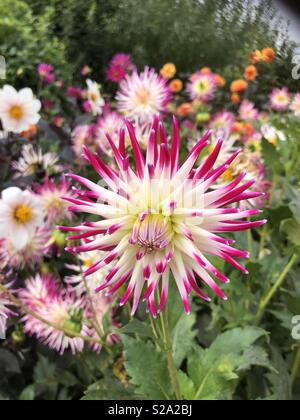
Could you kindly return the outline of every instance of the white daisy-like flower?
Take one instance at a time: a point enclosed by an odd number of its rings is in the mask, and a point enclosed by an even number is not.
[[[10,187],[2,192],[0,203],[0,238],[10,238],[15,248],[19,250],[23,249],[33,237],[37,228],[43,226],[44,216],[39,198],[29,191],[23,191],[16,187]]]
[[[130,75],[127,76],[120,84],[120,88],[116,96],[119,111],[125,116],[130,119],[135,120],[145,121],[153,118],[155,114],[165,111],[167,105],[171,99],[171,95],[170,90],[165,80],[160,75],[156,73],[154,69],[149,69],[147,66],[144,71],[140,75],[135,71]]]
[[[12,164],[12,168],[16,172],[14,176],[16,178],[21,176],[23,177],[37,175],[41,173],[45,173],[49,175],[55,174],[61,172],[62,168],[58,163],[59,158],[56,153],[49,152],[44,154],[40,148],[35,149],[31,144],[28,144],[23,147],[21,155],[18,161],[14,161]]]
[[[5,85],[0,91],[0,117],[2,124],[4,130],[17,133],[27,130],[32,124],[37,124],[40,118],[39,112],[41,108],[41,102],[35,98],[31,89],[27,88],[21,89],[18,93],[15,88],[9,85]]]
[[[281,141],[286,141],[286,137],[284,132],[277,129],[273,126],[268,124],[264,124],[261,128],[261,132],[266,140],[270,143],[274,145],[276,145]]]
[[[89,79],[88,79],[86,83],[87,83],[87,98],[90,104],[93,115],[101,115],[103,111],[103,107],[105,104],[105,102],[101,95],[100,90],[98,83]]]

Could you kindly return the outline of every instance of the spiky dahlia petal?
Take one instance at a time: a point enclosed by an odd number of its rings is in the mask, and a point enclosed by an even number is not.
[[[128,118],[143,121],[153,118],[156,113],[165,111],[167,105],[171,99],[171,93],[167,83],[163,78],[152,69],[145,67],[144,71],[140,75],[135,70],[131,75],[127,75],[124,80],[121,81],[116,98],[117,99],[119,112]]]
[[[262,225],[265,221],[248,221],[249,217],[257,215],[258,211],[253,209],[244,211],[238,207],[237,203],[259,193],[246,191],[255,183],[252,179],[242,183],[247,174],[243,173],[230,183],[218,185],[212,189],[213,184],[237,157],[241,151],[237,151],[218,167],[218,158],[224,144],[220,140],[196,170],[195,165],[200,153],[208,144],[210,132],[206,133],[193,148],[183,163],[179,162],[180,137],[178,123],[174,119],[173,126],[172,144],[169,146],[163,125],[156,116],[152,125],[145,157],[138,143],[131,123],[126,121],[127,130],[132,143],[136,167],[131,167],[125,149],[112,144],[118,171],[114,171],[105,164],[100,157],[85,149],[84,153],[86,158],[108,185],[108,190],[81,177],[70,175],[86,189],[73,202],[72,210],[99,216],[99,221],[87,222],[80,226],[61,229],[82,233],[86,239],[80,245],[70,248],[74,252],[103,251],[103,256],[85,271],[86,276],[92,275],[114,261],[113,266],[96,291],[107,290],[108,295],[113,294],[126,284],[126,291],[119,304],[123,305],[133,298],[132,315],[136,310],[141,298],[147,301],[148,310],[155,316],[164,308],[168,294],[169,283],[172,275],[182,298],[186,312],[190,312],[189,297],[193,289],[203,300],[210,301],[202,289],[202,285],[208,285],[222,300],[227,298],[216,282],[228,283],[229,279],[216,269],[209,260],[210,256],[219,257],[244,273],[248,271],[236,260],[249,257],[248,251],[241,251],[232,247],[233,240],[220,237],[219,232],[233,232],[248,229]],[[120,146],[124,135],[123,129],[120,134]],[[160,297],[157,301],[156,292],[160,288]],[[91,191],[95,199],[89,198]]]

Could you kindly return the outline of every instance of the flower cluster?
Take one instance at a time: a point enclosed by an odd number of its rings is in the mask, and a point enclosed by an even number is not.
[[[269,205],[271,189],[264,157],[264,146],[278,148],[287,138],[275,122],[300,117],[300,94],[269,80],[265,84],[266,71],[278,57],[273,49],[267,48],[252,53],[240,72],[225,71],[226,78],[213,68],[203,67],[183,75],[175,63],[167,62],[158,69],[147,67],[138,69],[129,55],[121,53],[113,57],[106,70],[107,90],[91,77],[98,74],[87,66],[82,67],[76,86],[58,78],[59,70],[47,63],[41,63],[37,69],[39,100],[28,87],[17,91],[14,87],[6,85],[0,89],[0,185],[0,335],[13,331],[18,320],[25,332],[61,354],[69,350],[74,353],[81,352],[87,347],[95,352],[120,340],[115,330],[126,315],[120,308],[131,301],[131,315],[146,303],[147,310],[154,318],[165,309],[170,287],[177,287],[187,314],[191,309],[191,300],[195,294],[205,301],[211,301],[210,288],[221,299],[226,300],[226,291],[219,284],[229,284],[230,266],[247,274],[247,269],[239,260],[248,258],[249,252],[234,245],[238,232],[258,228],[266,222],[259,217],[261,207]],[[19,301],[19,316],[12,312]]]

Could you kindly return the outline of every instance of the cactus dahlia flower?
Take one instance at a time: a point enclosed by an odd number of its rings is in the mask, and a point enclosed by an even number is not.
[[[149,69],[147,66],[144,71],[140,74],[135,71],[130,75],[129,75],[120,83],[120,87],[116,97],[118,104],[118,109],[121,114],[130,119],[137,119],[143,122],[152,118],[159,112],[165,111],[167,106],[171,99],[171,93],[167,83],[161,76],[156,73],[154,69]]]
[[[194,73],[190,78],[187,88],[191,99],[197,99],[205,102],[209,101],[213,97],[217,87],[216,80],[213,74],[208,74],[201,72]]]
[[[68,239],[73,240],[84,239],[85,244],[68,248],[70,252],[79,253],[100,250],[105,252],[105,256],[86,270],[84,275],[89,276],[114,261],[113,268],[96,291],[107,289],[110,295],[127,283],[127,289],[119,304],[123,305],[133,296],[132,315],[136,311],[141,295],[148,303],[148,308],[154,316],[164,308],[168,294],[169,282],[176,281],[186,312],[190,313],[189,296],[193,290],[204,300],[210,300],[200,288],[200,283],[204,283],[221,298],[226,300],[225,294],[221,291],[214,278],[223,283],[228,283],[229,279],[215,268],[209,260],[209,256],[217,256],[243,272],[248,272],[236,259],[249,257],[248,252],[238,250],[232,247],[233,240],[223,238],[220,233],[240,231],[263,225],[265,221],[248,221],[247,218],[259,214],[258,210],[241,211],[235,204],[261,194],[247,191],[254,183],[254,179],[242,184],[246,174],[242,174],[232,181],[215,189],[211,188],[215,181],[227,171],[229,166],[238,155],[239,150],[217,168],[215,164],[222,147],[222,141],[219,141],[214,149],[198,167],[194,168],[200,153],[208,144],[209,133],[199,140],[182,164],[179,162],[180,140],[178,123],[174,118],[172,143],[169,147],[165,130],[160,120],[154,119],[145,158],[140,148],[131,122],[126,121],[127,130],[131,139],[135,162],[134,169],[130,164],[129,157],[125,151],[124,144],[125,130],[120,131],[120,142],[118,148],[108,136],[118,167],[118,171],[113,170],[98,156],[91,153],[85,147],[84,152],[86,158],[110,188],[105,188],[79,176],[70,174],[71,178],[84,186],[86,190],[79,191],[77,199],[65,198],[73,204],[69,209],[75,212],[83,212],[98,217],[96,221],[84,223],[75,227],[61,227],[62,230],[76,232]],[[156,292],[160,289],[160,299],[156,301]]]
[[[25,283],[25,287],[19,291],[19,297],[24,304],[42,318],[51,324],[47,324],[41,320],[34,317],[29,314],[25,314],[21,321],[24,323],[24,331],[35,336],[50,347],[63,354],[69,347],[73,354],[83,351],[84,345],[84,341],[79,337],[72,337],[67,335],[63,330],[65,329],[74,333],[81,333],[85,335],[90,332],[88,326],[83,323],[84,300],[80,298],[71,290],[63,290],[59,285],[57,279],[49,275],[36,275],[36,277],[27,279]]]

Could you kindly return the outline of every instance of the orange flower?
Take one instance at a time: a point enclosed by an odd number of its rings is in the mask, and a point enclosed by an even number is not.
[[[169,86],[171,91],[171,92],[176,93],[180,92],[183,88],[183,84],[181,80],[177,79],[175,79],[171,81]]]
[[[192,113],[193,115],[193,108],[191,104],[191,103],[186,102],[186,103],[181,104],[176,110],[177,115],[181,117],[186,117],[191,115]]]
[[[253,65],[249,65],[251,66],[246,67],[244,75],[245,79],[249,81],[254,81],[256,78],[258,74],[257,68]]]
[[[225,86],[226,82],[225,78],[218,74],[216,74],[215,77],[216,83],[219,88],[221,88]]]
[[[266,48],[262,50],[262,60],[267,63],[269,63],[273,62],[276,57],[276,55],[275,51],[271,48]]]
[[[248,83],[244,80],[240,79],[242,80],[236,80],[232,82],[231,87],[231,92],[234,93],[241,93],[248,89]]]
[[[38,132],[38,126],[36,125],[30,125],[30,127],[26,130],[21,133],[21,136],[26,138],[30,140],[35,137]]]
[[[240,102],[241,100],[241,98],[239,94],[235,93],[233,94],[232,94],[231,98],[231,102],[234,104],[236,104]]]
[[[212,72],[211,68],[207,67],[204,67],[199,71],[203,74],[212,74]]]
[[[166,63],[162,68],[160,71],[160,73],[163,78],[168,80],[173,78],[175,76],[176,72],[176,66],[172,63]]]
[[[253,52],[250,55],[250,59],[251,63],[255,65],[256,64],[262,61],[263,58],[262,55],[261,51],[257,50]]]
[[[243,133],[244,127],[244,123],[240,122],[235,122],[233,126],[232,131],[234,133],[239,133],[237,134]]]
[[[248,137],[252,136],[255,132],[255,129],[252,123],[246,123],[244,124],[244,128],[243,130],[245,135]]]

